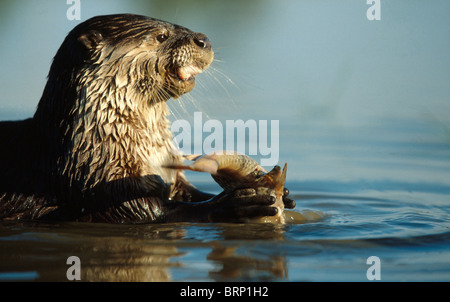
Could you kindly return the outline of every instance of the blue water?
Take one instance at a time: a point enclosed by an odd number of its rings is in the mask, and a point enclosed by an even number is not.
[[[69,223],[47,224],[18,223],[2,224],[0,235],[0,246],[2,254],[0,279],[19,280],[66,280],[66,259],[74,254],[81,259],[81,280],[100,281],[345,281],[367,281],[366,273],[370,265],[366,264],[368,256],[377,256],[381,261],[381,281],[448,281],[450,276],[450,232],[448,194],[404,190],[386,191],[373,189],[366,193],[356,192],[352,193],[330,192],[336,186],[341,192],[350,185],[353,189],[360,184],[318,183],[299,182],[290,186],[303,188],[300,192],[293,190],[293,196],[301,209],[315,209],[327,214],[320,222],[281,226],[249,224],[173,224],[126,226],[120,225]],[[328,188],[320,193],[319,186]]]
[[[367,281],[368,258],[375,255],[380,259],[380,281],[450,281],[450,58],[448,1],[412,4],[408,1],[382,1],[381,21],[367,21],[365,1],[285,1],[275,1],[200,1],[178,2],[152,1],[129,3],[114,1],[82,2],[82,19],[99,14],[123,12],[140,13],[178,23],[207,34],[214,43],[217,59],[208,73],[198,76],[198,85],[190,95],[170,102],[174,115],[171,120],[192,118],[194,111],[202,111],[205,119],[279,120],[279,163],[288,162],[287,186],[297,203],[296,211],[322,211],[326,215],[319,221],[278,226],[251,224],[197,224],[119,225],[73,223],[0,223],[0,280],[35,280],[46,281],[67,280],[67,257],[78,256],[81,263],[81,280],[104,281],[122,280],[137,281]],[[0,48],[1,75],[0,119],[23,119],[32,115],[42,92],[51,59],[66,34],[78,22],[65,19],[67,5],[52,0],[38,5],[27,1],[3,1],[1,5],[0,31],[4,42]],[[208,175],[189,173],[189,179],[202,190],[218,193],[219,188]]]

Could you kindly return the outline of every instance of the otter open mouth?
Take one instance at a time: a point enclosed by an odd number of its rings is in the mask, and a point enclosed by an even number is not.
[[[197,64],[192,63],[181,67],[176,67],[171,71],[168,74],[171,84],[169,85],[170,95],[175,99],[184,94],[192,90],[196,84],[195,77],[204,71],[204,69],[198,67]]]
[[[176,73],[179,79],[183,81],[194,80],[196,75],[197,75],[203,72],[203,69],[199,68],[196,66],[192,64],[191,65],[187,65],[179,68],[177,69]]]

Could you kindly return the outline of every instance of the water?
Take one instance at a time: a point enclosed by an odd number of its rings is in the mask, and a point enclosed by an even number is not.
[[[327,216],[320,222],[281,226],[250,224],[197,224],[119,225],[71,223],[40,224],[30,223],[2,223],[0,235],[2,257],[0,278],[4,280],[40,280],[45,281],[66,280],[66,259],[74,254],[81,259],[81,279],[93,281],[334,281],[366,281],[367,257],[376,256],[381,259],[381,281],[448,281],[450,252],[449,211],[448,200],[442,194],[434,193],[408,194],[404,192],[387,192],[382,198],[379,193],[353,194],[321,192],[313,191],[298,193],[294,191],[293,195],[300,207],[323,211]],[[299,188],[317,185],[332,187],[340,184],[330,183],[312,184],[298,183]]]
[[[278,120],[280,124],[279,143],[279,161],[288,163],[288,187],[297,203],[296,211],[312,210],[326,213],[325,217],[317,222],[282,226],[247,224],[196,224],[120,225],[69,223],[0,222],[0,280],[28,280],[51,281],[67,280],[68,256],[78,256],[81,262],[81,279],[97,281],[127,280],[134,281],[367,281],[368,258],[375,255],[381,260],[381,281],[450,281],[450,96],[449,24],[447,14],[450,4],[446,1],[412,5],[409,1],[382,1],[381,21],[367,21],[365,2],[311,1],[286,1],[282,5],[277,1],[208,1],[138,2],[131,4],[114,1],[83,3],[82,18],[105,13],[134,12],[172,21],[206,33],[215,44],[218,61],[214,63],[211,75],[199,75],[198,87],[179,103],[171,102],[175,118],[192,118],[194,111],[203,110],[205,119]],[[1,79],[0,116],[1,120],[24,118],[32,115],[43,88],[51,59],[68,30],[78,23],[65,19],[67,5],[50,1],[38,5],[23,1],[3,1],[1,27],[3,42],[1,48]],[[189,173],[189,179],[201,189],[218,194],[219,188],[207,175]]]

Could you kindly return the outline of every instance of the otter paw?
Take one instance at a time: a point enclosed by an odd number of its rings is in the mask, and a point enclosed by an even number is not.
[[[276,201],[275,193],[274,190],[263,187],[259,187],[255,189],[251,188],[239,189],[235,191],[233,195],[232,202],[239,206],[251,205],[260,206],[268,206],[273,205]]]
[[[282,200],[283,198],[284,207],[290,209],[291,209],[295,208],[296,204],[296,203],[293,199],[286,197],[288,196],[290,192],[289,189],[285,188],[284,187],[283,195]]]

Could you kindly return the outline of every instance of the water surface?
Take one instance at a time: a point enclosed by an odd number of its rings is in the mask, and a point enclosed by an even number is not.
[[[0,278],[5,280],[38,280],[43,281],[66,280],[66,259],[74,254],[81,259],[81,280],[99,281],[366,281],[367,257],[376,256],[381,259],[381,281],[448,281],[450,277],[450,207],[448,203],[448,188],[430,187],[408,188],[392,190],[392,181],[385,190],[382,184],[375,184],[370,190],[356,191],[356,187],[365,187],[362,183],[299,182],[291,183],[292,193],[300,209],[311,209],[327,213],[319,222],[285,225],[245,224],[193,224],[189,223],[142,225],[118,225],[75,223],[2,223],[0,231],[0,246],[2,257],[0,265]],[[339,188],[339,192],[333,192],[333,188]],[[327,188],[320,191],[316,188]]]

